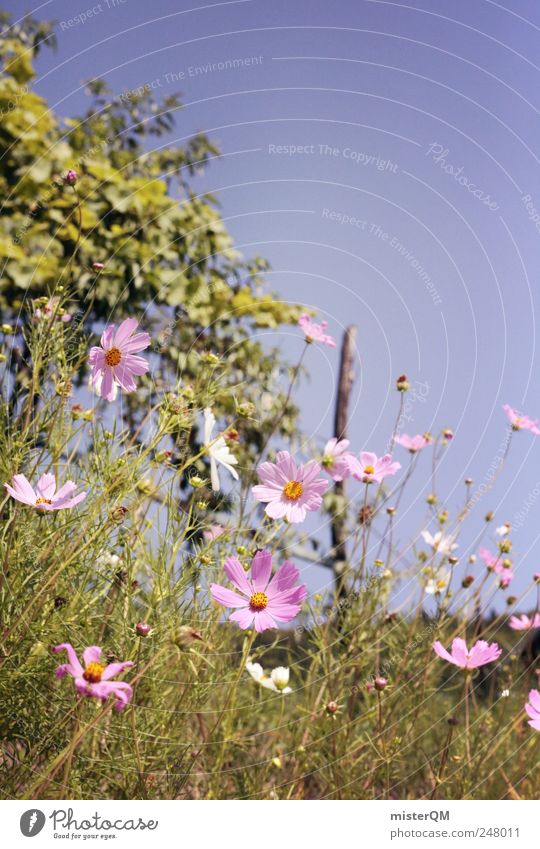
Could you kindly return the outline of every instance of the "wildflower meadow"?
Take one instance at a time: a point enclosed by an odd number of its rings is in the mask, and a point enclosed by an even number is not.
[[[489,507],[517,441],[531,441],[531,456],[540,457],[540,408],[522,411],[511,396],[494,419],[506,448],[480,499],[473,471],[450,496],[439,485],[438,470],[462,437],[453,422],[441,421],[431,430],[405,427],[403,412],[417,375],[395,372],[386,386],[396,425],[362,445],[348,421],[354,369],[371,355],[363,346],[361,314],[343,331],[309,304],[293,303],[268,286],[266,260],[237,250],[214,197],[191,187],[217,150],[202,132],[176,148],[144,146],[170,128],[172,100],[155,109],[150,91],[119,101],[99,79],[88,83],[89,111],[65,120],[31,87],[36,56],[51,45],[47,25],[29,19],[6,28],[0,42],[0,76],[2,214],[0,495],[0,735],[1,791],[4,799],[242,800],[380,800],[535,799],[540,765],[540,562],[515,556],[512,524]],[[297,396],[307,379],[317,397],[316,353],[335,350],[340,354],[331,406],[336,424],[332,433],[301,428]],[[401,518],[418,497],[423,511],[420,526]],[[416,483],[420,462],[432,468],[427,490]],[[516,571],[527,578],[525,591],[514,592]]]

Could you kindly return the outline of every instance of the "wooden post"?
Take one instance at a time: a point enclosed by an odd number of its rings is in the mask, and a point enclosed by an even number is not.
[[[353,369],[357,330],[356,325],[351,325],[346,329],[343,339],[341,351],[339,375],[334,421],[334,435],[339,439],[346,438],[348,429],[350,399],[355,376]],[[341,511],[337,510],[333,517],[331,527],[332,553],[336,589],[340,595],[344,588],[342,574],[347,562],[347,540],[345,516]],[[345,496],[346,489],[345,482],[336,482],[334,488],[336,496]]]

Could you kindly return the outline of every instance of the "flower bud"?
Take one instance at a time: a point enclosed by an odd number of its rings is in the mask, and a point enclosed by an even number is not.
[[[112,509],[110,513],[110,519],[116,524],[122,524],[129,511],[124,505],[120,505]]]
[[[535,583],[540,584],[540,572],[538,572],[533,574],[533,579]]]
[[[151,626],[148,623],[140,622],[135,625],[135,630],[138,636],[142,637],[146,637],[150,634],[152,630]]]
[[[388,684],[388,680],[384,677],[380,676],[377,676],[374,681],[374,686],[376,690],[380,692],[384,690]]]
[[[327,703],[326,708],[326,712],[330,715],[334,715],[338,712],[339,708],[339,706],[337,702],[333,700],[332,700]]]
[[[101,262],[92,262],[92,269],[95,271],[100,271],[104,269],[105,268],[105,264]]]
[[[493,520],[494,516],[493,512],[491,511],[489,511],[485,516],[485,520],[486,522],[490,522]]]
[[[68,185],[73,186],[77,183],[78,178],[78,174],[75,170],[71,169],[64,174],[63,179],[64,183]]]
[[[449,564],[454,565],[456,565],[459,561],[457,557],[453,556],[449,556],[448,559]]]
[[[386,513],[391,516],[395,514],[396,512],[396,508],[392,506],[386,508]]]
[[[518,600],[517,597],[513,596],[509,596],[506,602],[508,606],[510,606],[514,605],[517,601]]]
[[[462,587],[466,589],[471,586],[475,579],[474,576],[468,575],[463,578],[462,583]]]
[[[443,438],[447,441],[451,441],[453,439],[454,435],[452,430],[447,428],[447,429],[443,430],[442,434]]]
[[[203,641],[202,635],[195,629],[191,626],[185,625],[177,628],[171,636],[172,642],[176,644],[180,648],[189,647],[194,641]]]
[[[437,501],[437,498],[435,494],[431,494],[427,496],[426,501],[428,505],[435,505]]]
[[[512,543],[510,539],[506,538],[499,541],[498,546],[500,552],[503,553],[509,553],[512,549]]]
[[[464,482],[466,486],[472,486],[473,483],[473,479],[471,478],[466,478]]]
[[[405,374],[402,374],[397,378],[396,385],[397,390],[401,392],[406,392],[409,388],[409,383]]]

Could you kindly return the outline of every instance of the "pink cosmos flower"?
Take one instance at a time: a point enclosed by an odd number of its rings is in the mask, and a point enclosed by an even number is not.
[[[244,630],[250,628],[253,623],[257,632],[278,627],[276,622],[288,622],[297,615],[308,593],[304,585],[295,585],[300,573],[291,562],[286,561],[271,578],[272,564],[272,556],[270,551],[258,551],[253,559],[251,567],[251,579],[249,579],[240,561],[234,557],[229,557],[224,564],[224,571],[240,594],[218,584],[211,584],[210,591],[213,599],[223,606],[236,608],[229,618],[237,623]]]
[[[395,442],[405,448],[411,453],[416,453],[428,445],[430,441],[423,435],[418,434],[414,436],[410,436],[405,434],[395,436]]]
[[[535,435],[540,435],[540,431],[537,426],[540,420],[533,420],[525,415],[521,415],[513,408],[506,403],[503,408],[512,426],[513,430],[518,431],[523,429],[531,431]]]
[[[132,688],[127,682],[109,680],[133,666],[133,662],[127,661],[114,663],[104,666],[100,661],[102,650],[97,646],[91,646],[85,649],[83,653],[84,669],[79,661],[76,653],[72,645],[67,642],[53,647],[53,652],[66,651],[69,662],[58,667],[55,673],[56,677],[61,678],[68,674],[74,678],[75,688],[80,695],[97,698],[105,702],[109,696],[114,696],[116,700],[114,707],[118,710],[122,710],[130,701],[132,694]]]
[[[291,523],[300,523],[305,520],[307,512],[318,510],[322,503],[322,496],[329,484],[325,479],[318,477],[321,470],[320,465],[314,461],[298,466],[288,451],[277,452],[275,463],[265,462],[258,467],[257,472],[262,483],[253,487],[252,492],[256,499],[267,504],[265,511],[268,516],[274,519],[285,519]]]
[[[500,578],[500,584],[501,588],[507,588],[511,582],[514,576],[514,572],[509,566],[505,566],[501,555],[492,554],[487,548],[479,548],[479,555],[481,559],[485,564],[488,570],[496,573]]]
[[[350,468],[350,462],[354,459],[354,455],[347,451],[350,441],[346,439],[339,440],[336,438],[332,438],[326,444],[323,455],[321,464],[324,471],[333,478],[334,481],[341,481],[348,477],[351,473]]]
[[[502,567],[501,569],[496,569],[496,571],[499,575],[499,584],[502,589],[507,588],[510,584],[514,577],[514,571],[510,568],[506,568]]]
[[[400,462],[392,462],[391,454],[387,454],[379,459],[373,452],[360,452],[359,459],[353,456],[350,465],[352,476],[365,483],[381,483],[386,476],[393,475],[401,468]]]
[[[336,347],[336,342],[331,336],[326,334],[327,322],[316,323],[308,314],[302,314],[298,320],[298,324],[302,329],[305,335],[306,341],[307,343],[319,342],[330,347]]]
[[[491,571],[495,571],[497,569],[500,559],[500,555],[495,555],[491,553],[488,549],[484,548],[480,548],[478,553],[481,559],[485,564],[487,568]]]
[[[115,383],[127,392],[133,392],[136,388],[134,377],[145,374],[149,369],[149,364],[144,358],[134,355],[149,346],[151,340],[149,334],[144,332],[134,333],[139,323],[136,319],[128,318],[121,323],[117,330],[115,325],[108,325],[101,336],[100,345],[92,347],[89,354],[89,360],[92,370],[91,381],[100,385],[100,392],[102,397],[109,401],[115,400]]]
[[[452,652],[450,653],[444,648],[440,641],[433,642],[433,648],[437,655],[443,659],[463,669],[473,669],[489,663],[499,658],[503,650],[495,643],[490,644],[483,640],[479,640],[468,650],[465,640],[457,638],[452,641]]]
[[[525,614],[518,616],[511,616],[509,620],[509,627],[515,630],[527,630],[533,628],[540,628],[540,613],[536,612],[533,618],[531,618]]]
[[[72,508],[82,501],[87,495],[84,491],[75,496],[73,494],[77,485],[72,481],[67,481],[60,489],[56,490],[56,479],[54,475],[45,473],[40,478],[34,490],[27,478],[22,474],[15,475],[12,480],[13,487],[6,483],[4,485],[9,494],[18,501],[34,507],[39,510],[50,511]]]
[[[525,710],[530,719],[528,724],[536,730],[540,731],[540,691],[533,689],[529,693],[529,702],[525,704]]]
[[[216,524],[211,524],[207,529],[203,530],[202,535],[205,541],[210,542],[214,541],[227,531],[222,525]]]

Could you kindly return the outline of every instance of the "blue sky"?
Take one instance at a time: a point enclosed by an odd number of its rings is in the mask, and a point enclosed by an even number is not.
[[[167,144],[179,143],[199,129],[217,141],[222,153],[196,185],[217,195],[236,243],[247,254],[264,254],[271,262],[270,285],[286,299],[315,307],[337,337],[350,321],[358,325],[357,379],[350,435],[356,449],[384,450],[399,406],[394,378],[405,371],[417,391],[406,433],[452,427],[456,434],[439,472],[439,487],[452,513],[463,503],[463,478],[484,482],[505,438],[504,402],[540,418],[536,329],[540,240],[540,182],[538,135],[540,100],[538,53],[540,13],[535,2],[420,0],[415,4],[377,0],[288,0],[246,0],[208,4],[168,0],[85,3],[80,0],[50,0],[31,10],[37,17],[57,20],[58,51],[40,56],[35,87],[61,115],[79,114],[85,106],[84,81],[100,75],[118,95],[143,84],[152,86],[158,98],[179,91],[185,104]],[[513,590],[522,591],[539,568],[538,525],[540,514],[540,445],[529,433],[518,433],[496,486],[480,500],[471,533],[481,527],[486,510],[496,510],[496,524],[514,520],[528,498],[527,516],[513,534],[518,575]],[[311,379],[299,391],[305,431],[321,440],[330,435],[338,353],[325,348],[310,350]],[[430,460],[423,456],[397,526],[400,539],[421,526],[425,497],[430,490]],[[301,342],[292,333],[281,340],[291,359],[300,351]],[[19,0],[3,4],[18,16],[23,8]],[[466,536],[458,553],[467,552]]]

